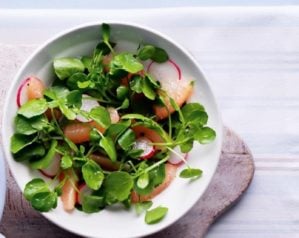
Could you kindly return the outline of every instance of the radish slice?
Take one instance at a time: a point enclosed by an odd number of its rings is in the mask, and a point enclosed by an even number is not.
[[[79,193],[77,193],[76,202],[81,205],[82,205],[83,201],[83,195],[91,195],[93,191],[93,190],[88,187],[84,182],[83,184],[79,185]]]
[[[160,63],[152,62],[148,65],[147,71],[153,76],[155,77],[155,79],[159,81],[163,80],[172,80],[176,79],[181,80],[182,75],[180,67],[173,61],[169,59],[168,61],[164,63]]]
[[[145,137],[141,137],[136,140],[134,145],[133,148],[134,149],[138,150],[139,149],[143,150],[143,152],[140,157],[142,159],[148,159],[152,157],[155,153],[155,150],[153,145],[151,145],[152,141]]]
[[[176,153],[171,152],[170,157],[168,160],[169,163],[176,165],[182,164],[184,162],[181,157],[182,157],[186,160],[188,153],[182,153],[179,146],[178,146],[173,149]],[[179,155],[181,156],[178,156]]]
[[[60,163],[61,157],[60,155],[56,153],[53,159],[51,164],[50,164],[48,168],[44,169],[40,169],[39,171],[45,176],[52,179],[53,178],[56,176],[59,171],[60,167]]]
[[[96,100],[88,98],[85,98],[90,96],[83,94],[82,101],[82,105],[80,109],[81,110],[87,112],[89,112],[94,108],[99,106],[99,104]],[[88,119],[80,115],[77,115],[76,119],[79,121],[84,122],[89,122],[93,120],[89,119]]]
[[[26,86],[29,81],[30,81],[30,77],[26,79],[21,83],[21,84],[18,89],[17,94],[17,98],[16,102],[18,107],[22,107],[20,106],[25,103],[27,100],[28,102],[27,90]]]

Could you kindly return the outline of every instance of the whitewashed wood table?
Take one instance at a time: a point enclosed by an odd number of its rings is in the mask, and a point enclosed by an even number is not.
[[[144,24],[167,34],[190,50],[202,67],[217,99],[225,124],[237,131],[250,147],[253,153],[256,167],[255,176],[246,194],[241,201],[215,223],[207,234],[207,238],[289,238],[298,237],[299,205],[299,192],[298,188],[299,174],[299,123],[299,96],[298,92],[299,84],[299,6],[280,7],[218,7],[157,9],[117,10],[40,10],[0,10],[0,74],[2,79],[0,83],[0,94],[2,98],[16,69],[32,51],[32,47],[23,47],[22,44],[33,44],[38,45],[59,31],[75,25],[90,21],[113,19]],[[0,106],[4,102],[0,99]]]

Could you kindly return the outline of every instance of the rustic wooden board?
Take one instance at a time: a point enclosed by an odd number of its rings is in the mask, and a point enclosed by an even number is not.
[[[254,172],[254,164],[252,155],[244,142],[230,129],[224,127],[224,139],[220,161],[216,172],[211,183],[203,196],[187,214],[173,225],[160,232],[148,237],[149,238],[164,238],[168,237],[185,238],[198,238],[203,237],[211,225],[221,214],[229,209],[232,205],[236,203],[246,190],[251,182]],[[0,233],[3,233],[7,238],[14,237],[14,238],[23,237],[38,238],[42,236],[44,238],[53,238],[78,237],[58,227],[47,220],[37,212],[32,209],[24,199],[12,176],[7,169],[8,176],[7,181],[8,188],[5,208],[2,221],[0,225]]]

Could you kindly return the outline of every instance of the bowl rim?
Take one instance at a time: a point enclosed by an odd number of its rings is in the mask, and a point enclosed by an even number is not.
[[[158,228],[154,229],[149,232],[142,234],[142,236],[147,236],[158,232],[165,229],[173,224],[183,217],[186,213],[190,211],[205,192],[211,182],[212,178],[215,173],[218,166],[221,153],[221,146],[223,142],[223,124],[221,114],[216,99],[209,83],[202,68],[192,54],[185,48],[179,43],[174,40],[170,37],[163,33],[145,25],[146,24],[139,24],[128,21],[100,20],[98,21],[93,21],[80,24],[70,27],[55,34],[35,49],[30,55],[23,63],[13,78],[9,89],[6,94],[3,109],[1,134],[2,140],[4,140],[6,133],[5,129],[3,125],[5,121],[6,113],[9,109],[9,101],[10,95],[14,92],[13,87],[18,81],[22,73],[27,66],[34,58],[38,54],[45,48],[50,44],[62,37],[75,31],[82,30],[90,27],[101,26],[101,24],[106,23],[112,26],[114,25],[128,27],[132,27],[138,30],[142,30],[161,38],[173,45],[186,55],[192,62],[196,67],[204,80],[207,88],[211,93],[210,95],[213,100],[214,104],[214,108],[217,114],[218,118],[217,118],[220,129],[217,132],[217,137],[219,141],[220,145],[220,149],[217,154],[216,166],[213,168],[211,176],[207,183],[203,189],[203,192],[194,203],[189,206],[179,217],[173,220],[167,224]],[[54,224],[63,229],[75,234],[86,236],[86,234],[81,232],[75,231],[67,228],[69,227],[64,227],[53,219],[49,219],[46,213],[41,213],[45,218]],[[4,157],[8,164],[9,168],[11,168],[10,158],[9,158],[11,154],[8,148],[3,146]],[[22,188],[19,183],[17,179],[15,180],[20,190],[22,191]],[[14,170],[11,170],[13,177],[16,178],[16,176]],[[1,219],[1,213],[0,216]]]

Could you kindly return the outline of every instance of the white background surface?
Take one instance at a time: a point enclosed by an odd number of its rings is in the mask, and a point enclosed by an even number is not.
[[[256,166],[256,172],[255,177],[248,191],[241,201],[215,224],[207,235],[208,238],[287,237],[299,237],[299,123],[299,7],[292,6],[286,7],[200,7],[163,9],[107,10],[19,10],[13,9],[0,10],[0,44],[39,44],[54,34],[68,27],[89,21],[112,19],[130,21],[147,25],[167,34],[187,48],[196,58],[201,65],[211,85],[219,104],[225,124],[232,128],[244,138],[254,154]]]

